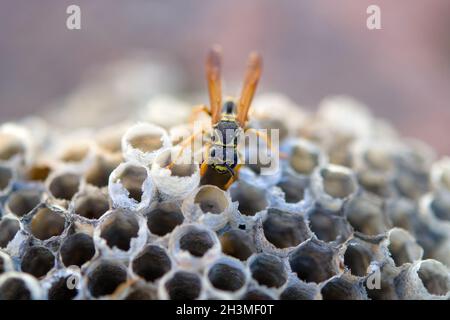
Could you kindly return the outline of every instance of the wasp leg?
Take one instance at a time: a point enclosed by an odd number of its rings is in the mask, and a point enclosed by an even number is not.
[[[208,161],[209,152],[211,145],[211,143],[206,143],[205,146],[204,154],[203,156],[202,163],[200,167],[200,174],[202,177],[206,173],[208,166]]]
[[[206,105],[199,105],[194,107],[192,112],[189,118],[189,121],[191,124],[195,122],[200,114],[203,113],[205,113],[211,116],[211,113],[209,109]]]
[[[198,132],[194,133],[183,141],[178,144],[181,148],[177,155],[176,156],[166,167],[168,169],[170,169],[174,166],[176,161],[180,158],[184,151],[187,146],[191,145],[195,138],[200,135],[204,134],[205,130],[202,128],[203,129]]]
[[[208,168],[208,164],[207,161],[205,161],[201,164],[200,171],[200,175],[203,176],[204,176]]]
[[[228,181],[224,186],[223,189],[226,190],[238,179],[239,171],[241,165],[237,165],[235,168],[235,174],[231,176],[231,177]]]
[[[261,138],[270,149],[272,152],[273,154],[276,151],[271,142],[267,134],[264,133],[254,128],[248,128],[244,131],[247,132],[252,132],[257,136]],[[285,159],[289,156],[288,155],[282,152],[279,153],[280,158]]]

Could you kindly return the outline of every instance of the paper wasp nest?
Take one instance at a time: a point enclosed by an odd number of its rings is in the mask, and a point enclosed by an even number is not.
[[[282,155],[278,172],[264,177],[257,165],[242,166],[238,179],[227,192],[211,185],[200,185],[200,171],[197,165],[175,165],[169,168],[171,152],[180,142],[178,133],[189,129],[189,104],[170,97],[154,98],[142,108],[130,109],[130,118],[104,128],[65,131],[42,120],[26,120],[16,124],[3,124],[0,128],[0,299],[450,299],[450,158],[436,159],[428,147],[418,142],[400,138],[388,124],[371,116],[365,107],[346,97],[327,98],[314,114],[310,114],[280,95],[260,95],[255,99],[249,125],[256,128],[279,128]],[[72,111],[77,103],[76,94],[71,100]],[[164,111],[178,109],[176,115]]]

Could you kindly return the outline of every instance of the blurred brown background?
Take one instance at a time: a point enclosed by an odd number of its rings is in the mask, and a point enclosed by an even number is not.
[[[450,1],[446,0],[340,0],[284,0],[168,1],[130,0],[126,1],[98,0],[41,0],[37,1],[13,0],[0,2],[0,116],[1,122],[37,112],[54,100],[71,92],[93,67],[121,59],[135,51],[155,52],[179,64],[189,79],[184,85],[184,90],[205,90],[203,75],[203,58],[208,47],[215,42],[223,45],[225,58],[225,77],[230,80],[240,80],[248,52],[255,49],[263,53],[265,63],[261,91],[279,91],[287,94],[298,103],[314,108],[323,97],[334,94],[349,94],[368,104],[376,115],[387,118],[405,135],[423,139],[443,153],[450,154],[450,144],[448,140],[450,116]],[[82,30],[77,31],[66,30],[66,7],[75,3],[81,7]],[[382,30],[369,31],[366,27],[366,9],[371,3],[381,6]]]

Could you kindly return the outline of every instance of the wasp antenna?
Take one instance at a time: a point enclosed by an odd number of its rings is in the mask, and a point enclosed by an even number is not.
[[[247,120],[248,114],[249,109],[261,75],[262,69],[262,57],[258,52],[254,51],[249,54],[247,70],[244,79],[244,83],[241,95],[239,101],[239,103],[237,119],[241,126],[244,127]]]
[[[210,107],[211,119],[213,125],[219,120],[222,100],[221,75],[221,50],[220,46],[214,45],[208,53],[206,61],[206,76],[207,82],[210,101]]]

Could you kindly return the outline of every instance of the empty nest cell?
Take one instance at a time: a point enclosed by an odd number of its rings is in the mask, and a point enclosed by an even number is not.
[[[70,201],[73,197],[78,191],[80,186],[81,181],[81,177],[77,174],[73,173],[63,173],[50,179],[48,186],[49,190],[53,197],[64,200]]]
[[[387,231],[382,203],[379,198],[370,196],[365,194],[362,194],[351,200],[346,207],[345,212],[348,221],[355,230],[368,235],[378,235]]]
[[[273,208],[269,208],[266,218],[263,223],[263,231],[265,236],[268,241],[278,248],[287,248],[296,246],[307,239],[309,236],[309,231],[304,220],[301,216]]]
[[[312,173],[315,168],[319,165],[320,156],[319,152],[317,148],[312,147],[312,145],[307,144],[299,143],[292,148],[292,152],[290,156],[289,163],[291,167],[295,172],[299,174],[308,175]]]
[[[232,229],[225,232],[220,236],[220,240],[222,247],[222,251],[226,254],[236,258],[243,261],[247,260],[253,253],[256,253],[256,249],[254,241],[250,235],[245,231],[238,229]]]
[[[110,209],[109,199],[106,195],[99,191],[95,192],[94,191],[90,191],[75,197],[74,202],[74,212],[79,215],[88,219],[98,219]]]
[[[259,289],[250,289],[240,298],[243,300],[250,300],[254,301],[261,300],[274,300],[274,298],[272,296],[265,292]]]
[[[100,228],[100,237],[106,240],[107,245],[111,248],[116,247],[124,251],[128,251],[130,247],[131,239],[138,237],[139,225],[137,219],[132,212],[130,212],[120,209],[116,209],[108,214],[102,222]]]
[[[35,246],[27,249],[24,254],[22,258],[21,265],[21,270],[34,276],[38,278],[45,276],[55,265],[55,256],[50,250],[45,247],[41,246]]]
[[[20,229],[20,225],[19,221],[15,219],[3,218],[0,222],[0,248],[6,248],[9,242],[14,238],[16,234]]]
[[[12,213],[18,217],[21,217],[27,214],[40,204],[42,195],[42,191],[29,189],[22,189],[24,190],[19,190],[12,193],[8,199],[6,205],[11,213]]]
[[[321,291],[323,300],[366,300],[366,295],[364,290],[362,281],[350,279],[350,278],[345,276],[341,276],[332,279],[325,284]]]
[[[442,270],[437,270],[435,265],[432,260],[426,260],[421,263],[419,270],[418,269],[417,273],[424,286],[429,293],[435,295],[442,296],[447,294],[450,290],[450,277],[448,272],[439,272]]]
[[[201,295],[202,285],[200,277],[197,274],[185,271],[178,271],[172,275],[172,276],[164,285],[167,292],[168,296],[171,300],[192,300],[196,299]]]
[[[345,198],[355,192],[357,187],[355,182],[352,176],[348,172],[334,169],[330,168],[322,168],[320,171],[320,175],[322,179],[323,189],[325,192],[334,198]]]
[[[15,156],[20,154],[24,154],[26,150],[24,145],[20,139],[14,135],[4,132],[0,134],[0,160],[6,161],[11,159]]]
[[[71,300],[76,297],[79,291],[76,287],[72,288],[68,288],[71,286],[68,286],[68,281],[71,281],[70,276],[62,276],[55,280],[52,284],[48,291],[48,299],[51,300]]]
[[[32,293],[26,282],[22,278],[18,277],[10,277],[1,284],[0,289],[0,300],[32,300]]]
[[[141,202],[143,191],[143,183],[148,177],[146,169],[143,167],[131,165],[127,165],[124,169],[118,178],[123,186],[129,193],[129,197],[137,201],[138,203]]]
[[[372,260],[372,253],[369,248],[358,241],[354,240],[350,240],[347,244],[346,250],[344,254],[344,263],[353,275],[362,277],[366,275],[369,267]]]
[[[391,256],[396,266],[400,266],[406,263],[411,263],[418,260],[422,257],[423,252],[422,248],[418,245],[413,237],[406,231],[401,229],[395,228],[390,231],[388,236],[389,242],[388,249]]]
[[[51,209],[46,207],[42,207],[35,212],[31,221],[31,227],[30,227],[32,235],[41,240],[46,240],[54,236],[58,236],[62,234],[64,230],[65,226],[65,218],[62,214]]]
[[[297,274],[298,278],[303,281],[320,283],[328,279],[336,274],[338,270],[334,251],[329,246],[314,240],[309,240],[289,254],[289,261],[292,271]]]
[[[151,233],[159,236],[163,236],[171,232],[177,226],[183,223],[184,217],[179,208],[158,206],[147,215],[147,226]]]
[[[266,209],[269,204],[267,198],[265,191],[261,189],[255,187],[241,182],[239,182],[237,187],[231,189],[231,196],[233,201],[239,201],[238,209],[241,214],[248,216],[254,216],[258,212]]]
[[[246,276],[242,265],[238,265],[237,263],[230,263],[224,259],[216,263],[208,270],[207,276],[209,280],[213,287],[220,290],[233,292],[237,291],[242,288],[245,284],[246,280]]]
[[[179,244],[181,249],[187,251],[192,255],[196,257],[201,257],[210,249],[215,245],[214,241],[210,234],[205,230],[197,229],[193,228],[180,237]]]
[[[135,273],[147,281],[151,282],[157,280],[170,271],[172,264],[170,259],[165,249],[155,245],[149,245],[143,249],[136,258],[133,259],[132,264],[132,268]]]
[[[198,204],[201,208],[202,212],[207,213],[219,214],[225,211],[229,204],[229,202],[224,192],[221,190],[212,186],[203,186],[196,195],[195,194],[194,203]]]
[[[76,233],[67,237],[62,244],[60,248],[60,253],[63,264],[67,267],[74,265],[80,267],[85,263],[89,261],[95,254],[95,246],[92,237],[87,234],[83,233]]]
[[[103,260],[103,261],[98,262],[96,266],[91,269],[87,276],[88,286],[89,291],[93,297],[99,297],[111,294],[115,291],[118,286],[127,280],[127,273],[126,269],[123,265],[116,262],[112,261]]]
[[[307,214],[311,231],[315,234],[317,238],[323,241],[328,242],[334,242],[332,241],[342,242],[349,238],[352,232],[351,228],[345,218],[338,216],[332,212],[329,211],[318,206],[308,210]]]
[[[297,203],[303,200],[304,198],[306,186],[305,182],[299,179],[296,179],[288,177],[286,178],[282,178],[280,182],[276,185],[283,191],[284,194],[286,203]]]
[[[85,174],[85,181],[89,184],[100,188],[108,186],[109,180],[110,175],[113,171],[121,162],[121,157],[115,157],[103,155],[97,155],[93,163],[90,167]]]
[[[282,286],[286,282],[287,278],[287,273],[283,261],[279,258],[277,256],[265,253],[260,253],[254,257],[250,263],[250,269],[252,276],[259,284],[264,285],[268,287],[273,287],[277,288]]]
[[[7,188],[10,184],[13,177],[13,173],[11,168],[4,166],[0,166],[0,191],[2,191]]]

